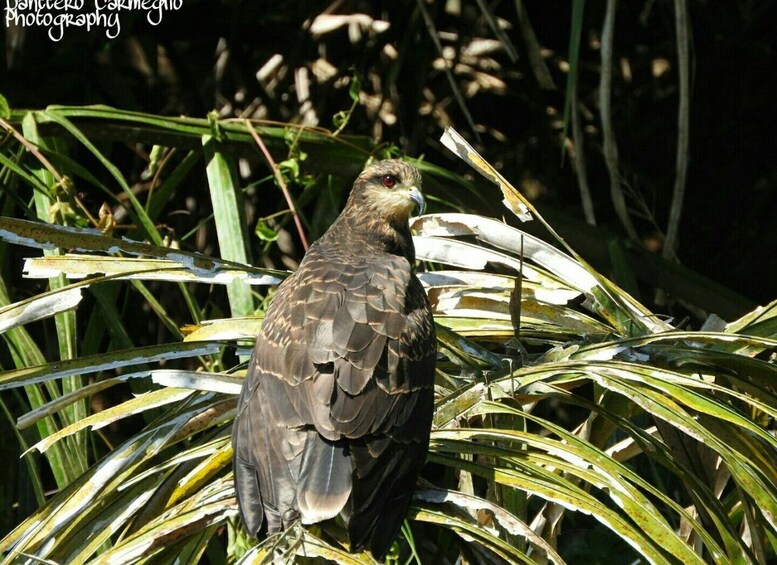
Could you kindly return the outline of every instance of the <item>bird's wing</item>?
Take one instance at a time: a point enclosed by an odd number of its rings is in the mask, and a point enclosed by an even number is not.
[[[267,393],[265,384],[271,384],[273,379],[265,379],[265,383],[260,382],[267,376],[249,368],[239,402],[232,435],[233,461],[236,491],[239,502],[239,509],[247,530],[255,538],[263,531],[273,533],[285,528],[296,516],[296,489],[300,463],[307,435],[304,430],[290,428],[273,418],[273,414],[285,414],[289,419],[293,418],[294,408],[282,395]]]
[[[287,426],[312,425],[325,439],[357,438],[401,426],[409,416],[415,397],[406,393],[431,383],[421,381],[402,364],[410,351],[407,337],[402,337],[407,325],[406,294],[412,275],[408,261],[401,257],[388,257],[382,262],[368,261],[348,262],[342,257],[332,258],[320,253],[310,253],[290,284],[279,291],[265,321],[262,339],[257,345],[251,367],[282,381],[287,391],[286,396],[296,409],[289,415],[282,401],[275,416]]]
[[[384,374],[382,366],[376,367],[376,381],[383,398],[391,399],[391,426],[381,433],[366,436],[363,440],[351,443],[354,472],[353,485],[348,510],[350,514],[348,522],[349,537],[354,547],[368,545],[373,554],[380,559],[387,552],[401,526],[413,493],[417,477],[426,460],[433,409],[433,388],[436,353],[436,339],[430,305],[421,284],[413,275],[406,292],[404,326],[399,339],[389,344],[388,369]]]

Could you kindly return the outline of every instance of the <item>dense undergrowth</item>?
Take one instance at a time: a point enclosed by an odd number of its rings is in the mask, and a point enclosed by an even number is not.
[[[279,555],[320,556],[346,563],[370,562],[368,554],[348,555],[335,528],[294,529],[253,548],[238,526],[230,469],[230,427],[247,353],[272,290],[288,271],[262,267],[262,256],[292,264],[302,251],[288,241],[296,229],[314,239],[335,215],[354,173],[369,159],[396,151],[324,130],[245,121],[176,119],[91,107],[52,107],[45,110],[7,115],[0,164],[0,253],[3,257],[0,322],[4,346],[0,376],[5,434],[14,434],[25,455],[16,515],[22,520],[0,543],[6,563],[27,555],[59,563],[166,562],[263,562]],[[592,268],[562,239],[544,241],[496,219],[469,213],[460,203],[478,189],[470,181],[418,160],[434,211],[413,221],[422,277],[435,309],[440,352],[431,453],[404,531],[391,560],[454,563],[461,555],[473,562],[575,562],[583,558],[644,559],[653,562],[765,562],[775,557],[777,518],[775,354],[777,327],[775,302],[728,323],[711,316],[702,331],[684,331],[651,312]],[[443,142],[500,188],[481,198],[505,199],[505,213],[545,224],[535,208],[451,130]],[[247,225],[245,201],[257,193],[281,191],[296,205],[298,225],[286,206]],[[138,157],[143,168],[127,167],[122,158],[121,132],[140,131],[154,149]],[[273,174],[245,187],[238,171],[258,157],[268,161]],[[197,184],[207,188],[206,209],[185,209],[185,194]],[[173,202],[190,221],[188,234],[163,223]],[[83,194],[101,194],[105,204],[93,218]]]

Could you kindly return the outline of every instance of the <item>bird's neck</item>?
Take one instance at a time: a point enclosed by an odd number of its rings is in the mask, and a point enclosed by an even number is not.
[[[415,250],[407,219],[388,220],[378,217],[371,217],[357,214],[346,208],[322,238],[327,240],[335,245],[347,245],[351,247],[362,248],[364,253],[386,253],[405,257],[412,265],[415,260]]]

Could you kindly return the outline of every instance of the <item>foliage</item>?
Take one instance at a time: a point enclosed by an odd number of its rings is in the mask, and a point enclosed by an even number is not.
[[[99,27],[88,31],[69,28],[61,42],[51,42],[44,27],[0,27],[6,50],[0,61],[0,90],[15,108],[44,108],[52,104],[100,104],[157,115],[202,117],[215,108],[221,118],[252,118],[337,128],[334,117],[353,106],[353,77],[360,76],[359,104],[350,115],[346,131],[396,143],[407,153],[467,175],[466,167],[450,158],[437,140],[443,127],[453,125],[526,194],[540,201],[544,215],[599,270],[654,310],[698,322],[697,307],[731,320],[772,299],[777,273],[763,258],[777,254],[777,208],[776,113],[776,13],[773,0],[739,2],[574,0],[558,4],[550,2],[437,0],[262,2],[251,0],[185,0],[179,10],[166,11],[162,24],[152,27],[141,13],[123,12],[120,37],[110,41]],[[670,236],[671,204],[684,177],[686,186],[676,254],[681,264],[743,295],[738,297],[720,286],[713,288],[686,269],[673,270],[653,254]],[[503,211],[481,199],[467,203],[470,211],[498,217]],[[624,211],[640,239],[623,242],[612,235],[624,233]],[[157,143],[143,138],[144,130],[124,129],[124,141]],[[655,304],[646,286],[664,288],[664,304]],[[622,195],[627,209],[616,212],[613,194]],[[611,69],[608,89],[601,83],[605,68]],[[681,127],[684,102],[689,123]],[[683,145],[687,176],[679,159]],[[106,134],[89,131],[91,140]],[[691,140],[680,144],[683,131]]]
[[[0,543],[6,563],[25,555],[60,563],[198,562],[268,562],[280,556],[324,557],[345,563],[370,563],[368,554],[348,555],[336,526],[291,530],[253,547],[238,527],[230,467],[230,426],[248,350],[268,300],[285,271],[254,266],[245,202],[279,197],[277,176],[267,176],[247,186],[240,171],[262,157],[289,184],[300,222],[294,225],[290,207],[252,213],[283,237],[265,239],[262,254],[294,266],[293,234],[302,228],[313,240],[337,211],[351,179],[369,157],[393,151],[363,138],[334,135],[323,129],[240,120],[169,118],[96,107],[51,107],[43,111],[10,114],[0,158],[0,257],[0,329],[6,348],[1,358],[0,400],[21,447],[36,503],[25,505],[21,521]],[[462,556],[473,562],[589,562],[606,559],[670,562],[765,563],[777,553],[776,380],[777,302],[729,323],[711,317],[703,331],[682,331],[653,313],[591,267],[563,241],[549,243],[493,218],[450,210],[476,193],[472,181],[417,160],[439,211],[414,220],[417,250],[437,321],[440,354],[430,460],[393,560],[453,563]],[[444,142],[499,187],[511,212],[545,223],[529,201],[452,131]],[[196,192],[199,208],[186,210],[188,221],[174,227],[160,223],[174,194]],[[141,167],[119,142],[129,130],[138,141],[163,148],[143,154]],[[18,284],[19,252],[45,251],[24,263],[25,277],[41,282]],[[107,204],[96,218],[82,195],[98,192]],[[111,404],[106,393],[123,387],[126,393]]]

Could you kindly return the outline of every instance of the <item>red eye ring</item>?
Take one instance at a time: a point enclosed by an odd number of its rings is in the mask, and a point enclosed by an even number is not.
[[[382,176],[382,183],[384,187],[389,188],[393,188],[398,182],[398,178],[394,175],[389,175],[391,174],[387,175]]]

